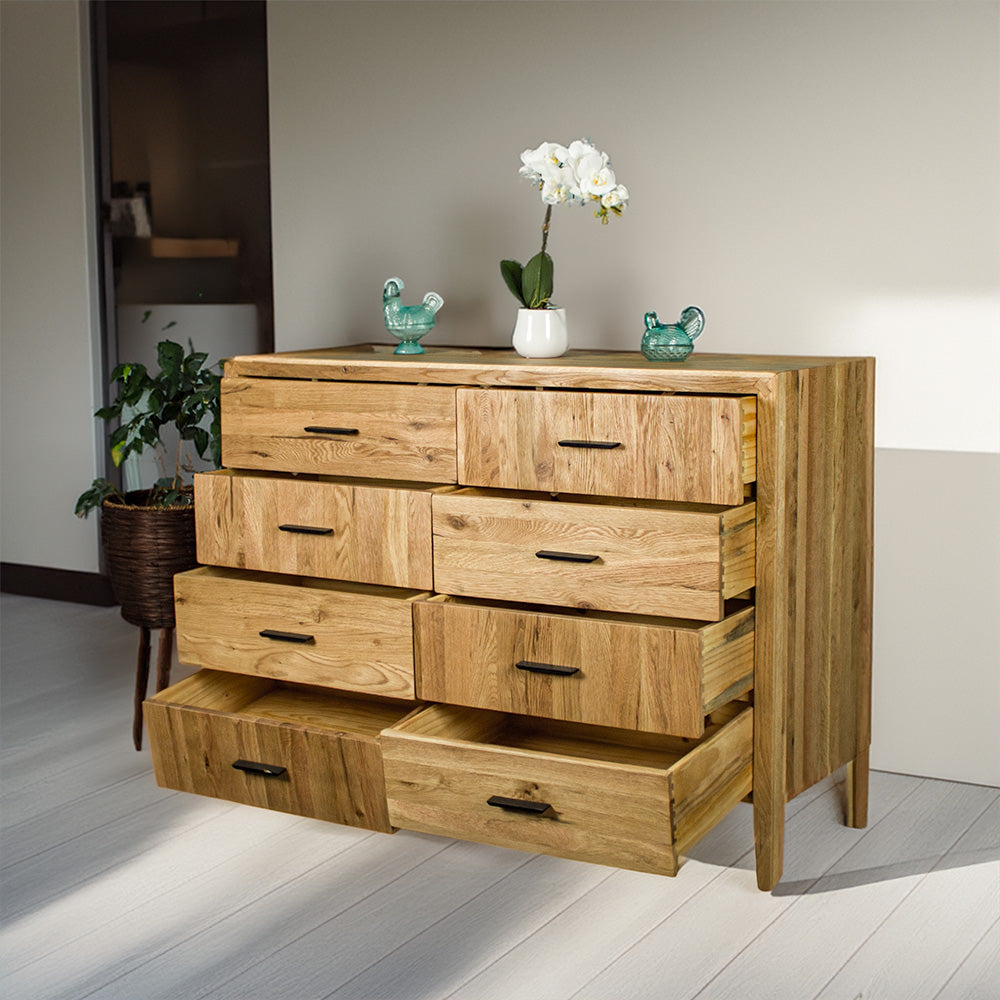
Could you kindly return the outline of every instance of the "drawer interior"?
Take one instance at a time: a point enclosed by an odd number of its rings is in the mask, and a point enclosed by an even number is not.
[[[203,670],[182,680],[149,699],[160,704],[213,711],[255,722],[290,725],[373,739],[384,729],[398,723],[414,708],[411,702],[343,695],[324,688],[209,670]]]
[[[708,718],[704,736],[696,739],[522,716],[492,711],[439,704],[429,706],[394,728],[392,733],[443,742],[463,743],[519,750],[550,757],[597,761],[668,771],[693,751],[707,742],[748,708],[744,702],[734,702],[712,713]]]

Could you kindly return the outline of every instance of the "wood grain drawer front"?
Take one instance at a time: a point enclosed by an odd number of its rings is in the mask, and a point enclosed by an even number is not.
[[[659,874],[676,874],[678,853],[685,851],[750,791],[752,780],[752,708],[728,714],[700,742],[550,722],[541,729],[535,719],[435,704],[381,734],[390,820],[393,826]]]
[[[458,480],[464,485],[733,505],[743,502],[745,485],[756,477],[756,397],[669,395],[492,389],[458,389]]]
[[[281,679],[401,699],[414,699],[412,608],[414,598],[427,593],[320,580],[294,578],[206,567],[176,575],[174,585],[178,654],[182,662],[251,675]]]
[[[731,508],[673,506],[649,503],[626,507],[594,503],[491,496],[482,491],[461,491],[433,497],[435,589],[446,594],[621,612],[716,621],[724,617],[724,600],[754,587],[755,549],[754,503]]]
[[[374,830],[391,831],[386,808],[379,731],[401,720],[414,706],[402,702],[383,700],[360,701],[306,686],[287,687],[265,679],[201,670],[143,703],[157,783],[165,787]]]
[[[420,698],[519,714],[689,737],[702,737],[706,714],[752,687],[753,661],[753,608],[744,609],[715,624],[668,620],[627,621],[625,616],[580,616],[524,611],[462,602],[416,601],[414,615]]]
[[[455,388],[445,387],[243,378],[225,378],[222,384],[222,454],[225,467],[450,483],[456,482]]]
[[[197,559],[204,564],[335,579],[416,589],[432,589],[431,519],[431,493],[428,489],[314,479],[225,471],[195,475]]]

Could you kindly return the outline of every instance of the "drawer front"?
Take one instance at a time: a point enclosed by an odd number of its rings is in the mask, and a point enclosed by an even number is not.
[[[690,737],[703,736],[705,714],[753,686],[753,609],[745,609],[711,625],[639,623],[552,613],[539,613],[461,603],[419,601],[413,606],[421,699],[541,717]]]
[[[225,378],[222,384],[222,456],[225,467],[236,468],[451,483],[456,482],[455,388],[441,387],[243,378]]]
[[[724,600],[754,587],[755,547],[754,504],[706,510],[629,507],[490,496],[461,492],[435,496],[433,504],[435,589],[441,593],[610,611],[717,621],[724,617]]]
[[[292,692],[271,690],[269,681],[203,670],[143,703],[155,775],[160,786],[344,824],[388,832],[391,828],[387,814],[381,752],[377,732],[353,732],[349,730],[350,713],[340,711],[347,703],[335,701],[335,696],[306,698]],[[372,713],[375,726],[402,719],[406,709],[361,706]]]
[[[420,489],[307,480],[226,471],[195,475],[197,560],[204,564],[419,589],[432,589],[431,522],[431,492]]]
[[[743,503],[744,485],[756,479],[756,397],[692,396],[496,389],[458,389],[458,480],[465,485],[733,505]]]
[[[659,874],[676,874],[678,852],[689,848],[749,792],[752,782],[752,709],[746,709],[687,753],[679,746],[672,755],[650,746],[616,747],[561,732],[512,740],[495,734],[497,714],[435,705],[381,736],[390,821],[397,827]]]
[[[178,654],[181,661],[215,669],[403,699],[414,698],[412,612],[414,592],[308,579],[293,585],[288,578],[206,567],[175,575],[174,584]]]

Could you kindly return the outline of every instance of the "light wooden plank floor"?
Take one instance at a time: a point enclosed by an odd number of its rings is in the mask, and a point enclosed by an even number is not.
[[[130,742],[130,694],[137,636],[116,611],[3,595],[2,610],[2,800],[0,994],[9,1000],[320,1000],[569,1000],[727,998],[746,1000],[993,1000],[1000,995],[1000,790],[875,772],[869,828],[857,832],[842,825],[842,785],[835,776],[789,804],[785,877],[771,895],[755,890],[750,807],[741,805],[695,849],[675,880],[408,833],[380,835],[161,790],[155,786],[147,752],[135,753]]]

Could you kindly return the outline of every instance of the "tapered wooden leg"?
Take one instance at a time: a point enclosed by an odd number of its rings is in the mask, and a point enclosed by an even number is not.
[[[157,694],[169,686],[172,660],[173,639],[174,627],[161,628],[158,650],[156,688]]]
[[[784,802],[779,796],[761,795],[755,783],[753,799],[754,837],[755,845],[757,885],[760,890],[769,892],[776,886],[782,875],[784,836]]]
[[[150,629],[141,625],[138,653],[134,702],[133,733],[133,743],[137,751],[141,749],[143,724],[142,709],[142,703],[145,698],[148,682],[150,662]]]
[[[869,749],[867,746],[856,758],[847,764],[845,788],[846,792],[846,820],[848,827],[863,828],[867,826],[868,818],[869,776]]]

